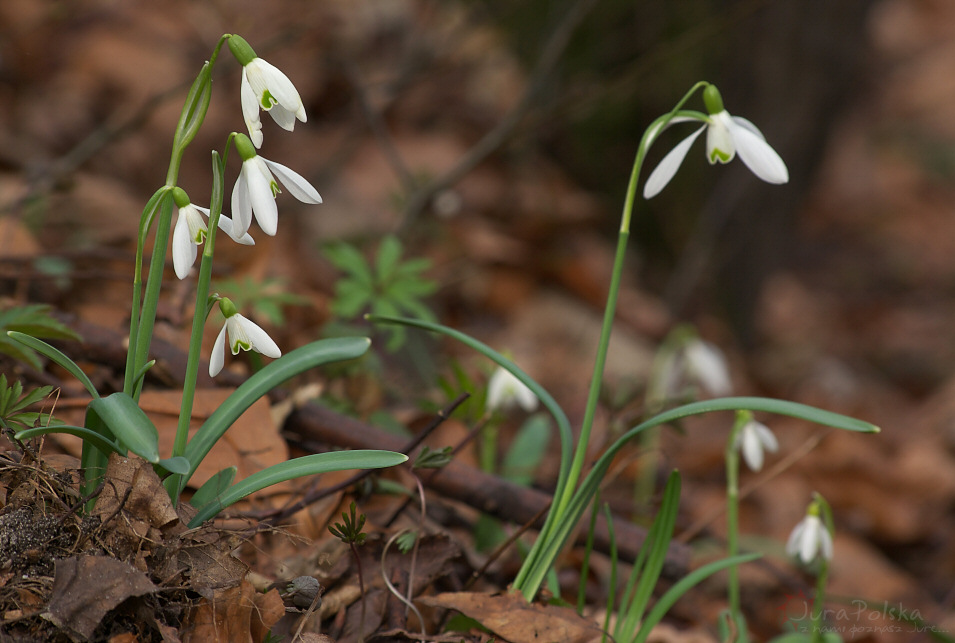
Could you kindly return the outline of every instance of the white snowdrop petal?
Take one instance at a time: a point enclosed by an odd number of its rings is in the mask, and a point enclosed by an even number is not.
[[[209,367],[209,373],[210,377],[214,377],[222,370],[224,363],[224,358],[226,335],[226,325],[224,324],[215,341],[210,358]]]
[[[256,220],[263,231],[270,236],[274,236],[277,229],[277,221],[278,213],[271,182],[271,176],[261,158],[257,156],[244,162],[242,172],[246,175],[249,199],[251,203],[251,208]]]
[[[655,196],[666,186],[676,173],[693,143],[707,127],[704,126],[676,145],[661,161],[649,176],[645,184],[643,194],[644,198],[649,199]]]
[[[262,126],[259,114],[259,103],[255,93],[249,81],[247,69],[243,67],[242,78],[240,88],[240,98],[243,117],[249,132],[250,139],[256,148],[260,148],[263,141]]]
[[[741,126],[734,126],[730,131],[740,157],[746,166],[760,179],[771,184],[783,184],[788,182],[789,176],[787,167],[776,151],[760,136]]]
[[[315,204],[323,203],[321,197],[315,188],[303,177],[289,168],[279,163],[265,159],[262,159],[268,167],[295,198],[304,203]]]
[[[197,256],[197,246],[193,244],[189,236],[188,224],[184,215],[180,212],[174,229],[172,243],[172,249],[174,269],[177,276],[180,280],[185,279],[189,274]]]
[[[262,328],[250,320],[239,314],[235,314],[233,318],[238,318],[238,323],[242,328],[252,347],[252,349],[268,357],[277,358],[281,356],[281,350]]]
[[[249,191],[247,177],[243,163],[243,170],[241,170],[233,190],[231,200],[231,206],[234,219],[233,222],[233,238],[246,234],[251,225],[252,215],[252,205],[249,196]]]

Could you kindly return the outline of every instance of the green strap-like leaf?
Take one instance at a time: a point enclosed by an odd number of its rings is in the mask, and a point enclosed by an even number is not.
[[[153,423],[130,395],[122,392],[117,392],[105,398],[94,399],[89,405],[88,414],[95,414],[99,419],[112,433],[120,443],[124,445],[132,452],[153,464],[159,463],[158,432]]]
[[[59,433],[67,434],[76,436],[96,447],[100,452],[108,454],[113,453],[125,454],[126,450],[121,446],[100,433],[89,428],[67,425],[53,425],[27,429],[17,432],[14,437],[21,441],[50,434]]]
[[[320,340],[306,345],[275,360],[253,375],[233,392],[207,419],[189,442],[184,453],[191,463],[191,471],[179,481],[179,492],[183,488],[199,464],[225,432],[253,403],[273,389],[294,376],[319,365],[357,358],[366,353],[371,342],[367,338],[351,337]]]
[[[89,378],[72,360],[59,350],[43,341],[29,335],[16,331],[8,331],[7,335],[11,338],[45,356],[66,370],[78,380],[95,399],[100,397]]]
[[[199,508],[213,500],[228,489],[232,483],[237,472],[237,467],[233,465],[220,471],[208,479],[190,498],[189,503],[196,508]]]
[[[693,587],[718,571],[754,560],[760,557],[760,554],[754,553],[729,558],[713,562],[696,569],[671,587],[657,602],[642,623],[639,631],[633,640],[638,643],[645,641],[653,628],[660,622],[666,613],[678,599]]]
[[[188,525],[193,528],[214,517],[226,507],[257,491],[278,483],[297,478],[335,471],[358,469],[374,469],[395,466],[408,460],[404,454],[375,450],[356,450],[315,454],[294,459],[274,465],[256,473],[229,488],[202,507]]]

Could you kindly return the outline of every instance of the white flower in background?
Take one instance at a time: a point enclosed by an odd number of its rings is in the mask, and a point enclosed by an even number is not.
[[[736,436],[733,449],[741,450],[744,459],[751,470],[756,471],[761,470],[764,460],[764,451],[776,452],[779,446],[777,440],[772,432],[766,425],[754,420],[750,420],[742,428]]]
[[[786,550],[789,555],[797,557],[805,564],[810,564],[819,553],[826,561],[833,559],[833,544],[831,535],[818,514],[819,509],[817,503],[812,503],[809,508],[805,517],[793,530],[787,542]]]
[[[210,358],[209,374],[212,378],[220,372],[224,364],[225,346],[227,333],[230,348],[233,355],[237,355],[240,350],[253,350],[271,358],[277,358],[281,356],[281,351],[275,343],[263,329],[237,312],[233,303],[227,298],[221,298],[219,302],[220,309],[226,318],[222,329],[216,338]]]
[[[252,141],[256,148],[261,147],[263,137],[260,116],[260,109],[268,112],[279,126],[288,131],[293,131],[296,118],[304,123],[307,119],[303,104],[298,92],[293,84],[284,73],[263,59],[258,57],[249,45],[241,36],[232,35],[228,42],[231,51],[243,67],[240,91],[242,112]]]
[[[726,360],[721,350],[715,345],[700,339],[696,338],[687,342],[683,349],[682,357],[684,361],[684,369],[687,376],[715,396],[724,396],[730,394],[732,390],[731,380]]]
[[[538,399],[532,391],[509,371],[499,366],[492,375],[489,381],[487,394],[486,407],[487,412],[505,411],[515,406],[519,406],[528,412],[534,411],[538,404]]]
[[[210,210],[190,203],[187,194],[178,187],[173,189],[173,197],[178,209],[177,219],[173,234],[172,245],[173,263],[176,274],[179,279],[186,279],[196,259],[198,246],[203,243],[208,232],[208,228],[205,218],[209,218]],[[227,216],[220,214],[218,221],[218,227],[237,242],[244,245],[254,245],[254,240],[247,233],[238,238],[234,237],[234,228],[232,220]]]
[[[646,181],[643,194],[648,199],[658,194],[670,181],[682,163],[690,148],[703,131],[707,131],[706,154],[710,164],[730,162],[738,153],[745,165],[760,179],[771,184],[783,184],[789,181],[788,169],[779,155],[767,142],[757,127],[747,119],[729,114],[724,108],[719,92],[712,84],[704,90],[703,97],[709,115],[705,118],[704,125],[673,148],[653,171]],[[701,118],[677,117],[670,120],[669,124],[702,120]]]
[[[273,236],[277,229],[277,206],[275,199],[280,190],[276,177],[295,198],[304,203],[313,204],[323,203],[321,197],[315,188],[300,175],[285,166],[257,155],[247,136],[238,133],[235,137],[236,148],[243,160],[241,169],[233,190],[231,202],[235,234],[245,234],[250,227],[253,215],[265,234]]]

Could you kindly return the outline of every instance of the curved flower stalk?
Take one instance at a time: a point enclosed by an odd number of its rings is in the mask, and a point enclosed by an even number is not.
[[[234,220],[233,238],[243,235],[247,232],[251,224],[253,214],[260,227],[269,237],[276,234],[278,213],[275,198],[280,191],[276,176],[295,198],[304,203],[311,204],[319,204],[323,201],[316,189],[300,175],[283,165],[259,156],[248,137],[238,133],[235,137],[236,148],[243,161],[239,176],[233,189],[231,201]]]
[[[670,119],[669,124],[696,121],[703,121],[704,125],[674,147],[651,173],[644,186],[644,197],[648,199],[657,195],[669,182],[676,173],[694,142],[703,132],[707,132],[706,152],[709,163],[729,163],[738,154],[746,166],[760,179],[771,184],[783,184],[788,182],[789,176],[787,167],[776,151],[768,144],[759,129],[747,119],[732,115],[725,109],[718,88],[709,84],[702,93],[709,115],[699,117],[681,116]]]
[[[294,85],[284,73],[263,59],[258,57],[245,39],[237,35],[232,35],[228,42],[229,48],[239,63],[243,65],[240,94],[243,115],[251,140],[257,149],[261,146],[263,137],[259,111],[266,110],[278,125],[288,131],[293,131],[296,119],[304,123],[308,119],[300,96]]]
[[[220,310],[226,318],[223,327],[218,335],[214,345],[210,359],[209,375],[214,377],[223,369],[226,339],[228,333],[229,346],[233,355],[237,355],[240,350],[254,350],[268,357],[277,358],[281,356],[281,351],[275,343],[263,329],[237,312],[234,304],[227,298],[221,298],[219,302]]]
[[[177,277],[181,280],[188,276],[197,257],[198,246],[204,242],[208,232],[208,227],[203,215],[208,218],[211,210],[192,204],[184,191],[176,186],[173,190],[173,198],[178,210],[177,218],[173,233],[172,243],[173,263]],[[247,233],[236,237],[233,222],[229,217],[220,214],[217,226],[237,242],[243,245],[254,245],[254,239]]]

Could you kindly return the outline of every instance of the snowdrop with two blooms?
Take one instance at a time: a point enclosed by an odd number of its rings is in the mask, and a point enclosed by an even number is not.
[[[210,210],[191,203],[186,193],[180,188],[176,186],[173,190],[173,198],[178,210],[177,220],[174,228],[172,244],[173,263],[176,275],[181,280],[188,276],[197,257],[198,246],[203,243],[208,232],[208,227],[203,217],[209,218]],[[220,214],[218,221],[218,227],[237,242],[243,245],[254,245],[254,239],[246,233],[236,238],[233,222],[228,216]]]
[[[300,96],[294,85],[284,73],[263,59],[258,57],[245,39],[237,35],[233,35],[229,38],[228,45],[236,60],[243,66],[240,90],[241,107],[250,138],[256,148],[261,148],[263,137],[259,110],[266,110],[278,125],[288,131],[293,131],[296,119],[304,123],[308,119]]]
[[[240,350],[253,350],[271,358],[277,358],[281,356],[281,351],[275,343],[261,327],[237,312],[236,307],[230,299],[222,297],[219,301],[220,310],[225,317],[225,322],[215,341],[210,359],[209,373],[211,377],[215,377],[223,368],[227,332],[230,349],[233,355],[237,355]]]
[[[724,107],[720,93],[714,85],[708,85],[703,92],[703,100],[710,115],[701,117],[679,116],[670,120],[669,124],[698,121],[703,121],[704,125],[674,147],[648,177],[644,187],[644,197],[648,199],[654,197],[666,186],[676,173],[694,142],[703,132],[707,131],[706,152],[709,164],[728,163],[738,154],[746,166],[760,179],[771,184],[783,184],[789,181],[788,169],[779,155],[766,141],[759,129],[747,119],[731,115]]]
[[[243,134],[236,134],[234,140],[236,149],[243,161],[239,176],[233,190],[231,199],[235,235],[244,235],[250,227],[253,215],[261,228],[269,237],[276,234],[278,213],[275,199],[280,190],[276,177],[295,198],[304,203],[311,204],[319,204],[323,201],[316,189],[303,177],[285,166],[258,155],[249,138]]]
[[[486,405],[486,409],[490,413],[497,411],[505,411],[515,406],[519,406],[528,412],[534,411],[538,404],[538,398],[524,383],[519,380],[509,371],[499,366],[494,372],[489,380]]]

